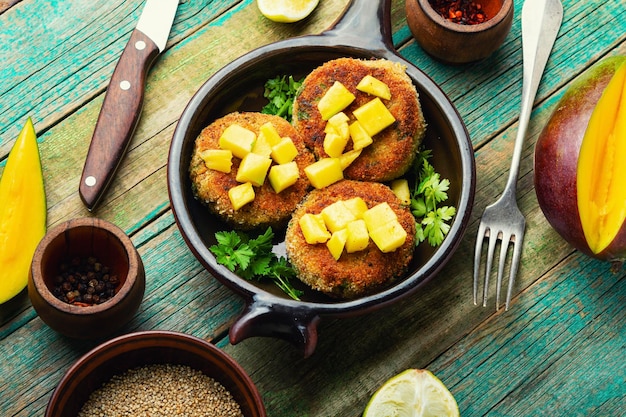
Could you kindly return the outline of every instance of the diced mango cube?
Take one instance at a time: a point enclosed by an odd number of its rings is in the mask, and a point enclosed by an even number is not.
[[[292,161],[298,154],[298,150],[290,137],[284,137],[275,145],[271,149],[271,156],[274,161],[278,164],[284,164]]]
[[[336,133],[331,132],[326,134],[323,143],[323,147],[326,154],[331,157],[338,157],[342,155],[345,148],[348,142],[349,137],[343,137]]]
[[[347,224],[357,219],[350,209],[343,203],[342,199],[329,205],[322,210],[321,213],[327,227],[332,233],[345,228]]]
[[[354,197],[347,200],[343,200],[343,204],[353,213],[356,219],[362,218],[364,213],[368,210],[367,203],[360,197]]]
[[[339,156],[340,163],[342,170],[344,170],[356,160],[360,155],[362,151],[361,149],[357,150],[352,150],[346,152]]]
[[[256,186],[262,186],[272,161],[270,158],[249,152],[242,160],[237,172],[236,177],[236,181],[243,183],[249,182]]]
[[[360,150],[373,143],[373,139],[367,132],[360,122],[357,120],[349,125],[350,136],[353,142],[353,150]]]
[[[268,179],[270,184],[276,193],[279,193],[297,182],[299,178],[299,170],[295,161],[284,164],[275,165],[270,168]]]
[[[369,232],[369,234],[372,240],[383,253],[392,252],[401,247],[405,242],[408,234],[397,220],[393,220]]]
[[[407,179],[402,178],[400,179],[393,180],[391,184],[391,188],[394,193],[401,201],[403,205],[410,205],[411,195],[409,185]]]
[[[200,156],[204,161],[207,168],[210,169],[226,173],[230,173],[232,165],[232,153],[230,150],[216,149],[208,149],[201,152]]]
[[[271,153],[272,147],[273,146],[268,138],[264,133],[260,131],[253,145],[251,152],[260,155],[267,157],[270,157]]]
[[[259,131],[259,135],[263,135],[270,145],[273,146],[280,142],[282,138],[275,127],[270,121],[260,126]]]
[[[343,172],[339,158],[322,158],[304,169],[306,175],[312,185],[318,189],[323,188],[343,179]]]
[[[376,205],[369,209],[363,214],[363,218],[367,226],[368,230],[374,230],[383,225],[392,221],[397,221],[397,217],[395,213],[392,209],[387,202],[383,202]]]
[[[388,85],[376,78],[371,75],[366,75],[356,86],[357,90],[388,100],[391,98],[391,93]]]
[[[349,121],[349,117],[343,112],[339,112],[334,115],[328,119],[328,124],[329,124],[336,127],[348,122]]]
[[[348,232],[347,229],[342,229],[332,233],[331,237],[326,243],[328,249],[335,260],[339,260],[344,249],[347,239]]]
[[[234,210],[238,210],[245,205],[253,201],[255,197],[255,193],[252,185],[250,182],[241,184],[229,189],[228,194],[230,201],[233,206]]]
[[[330,118],[325,128],[325,134],[330,132],[335,133],[347,141],[350,136],[348,123],[349,119],[347,115],[343,112],[339,112]]]
[[[219,139],[219,145],[221,149],[230,150],[234,156],[242,159],[251,151],[257,135],[252,131],[237,124],[232,124],[226,128]]]
[[[319,101],[317,106],[323,120],[328,120],[334,115],[341,111],[354,101],[355,97],[342,83],[335,81],[333,85],[328,89]]]
[[[395,118],[383,103],[380,98],[377,97],[369,102],[354,110],[353,114],[370,136],[373,136],[380,132],[395,122]]]
[[[347,238],[345,248],[348,253],[351,253],[363,250],[368,246],[369,242],[369,234],[364,219],[359,219],[353,221],[349,223],[346,228],[347,232]]]
[[[325,243],[331,236],[330,232],[328,231],[321,215],[317,214],[306,213],[299,219],[299,225],[308,244]]]

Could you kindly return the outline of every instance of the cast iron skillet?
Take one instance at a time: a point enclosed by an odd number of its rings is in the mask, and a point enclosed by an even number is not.
[[[455,108],[438,86],[420,70],[397,54],[391,41],[391,0],[351,0],[343,14],[329,29],[318,35],[311,35],[288,39],[261,47],[238,58],[215,73],[195,94],[181,116],[173,137],[168,161],[168,189],[175,219],[188,246],[200,262],[222,283],[245,298],[248,306],[229,331],[230,342],[234,344],[251,336],[272,336],[285,339],[302,348],[305,358],[314,352],[317,341],[317,326],[321,316],[343,317],[368,312],[387,305],[414,292],[440,270],[456,250],[468,223],[475,189],[475,164],[472,146],[465,126]],[[216,243],[214,235],[216,231],[229,229],[193,198],[188,172],[194,141],[202,129],[218,117],[234,110],[248,111],[260,109],[262,105],[255,97],[261,97],[265,81],[278,75],[304,75],[322,63],[339,57],[370,58],[383,58],[404,63],[420,95],[420,99],[428,126],[425,146],[433,150],[432,163],[444,178],[450,179],[449,202],[457,207],[457,213],[447,237],[440,247],[433,249],[424,244],[418,247],[406,278],[375,294],[349,301],[328,298],[302,286],[305,293],[301,301],[292,300],[271,284],[244,280],[217,262],[208,247]],[[284,250],[279,239],[285,235],[278,232],[277,251]]]

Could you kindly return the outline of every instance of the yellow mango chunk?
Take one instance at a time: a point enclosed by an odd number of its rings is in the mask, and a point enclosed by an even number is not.
[[[299,178],[299,170],[295,161],[284,164],[275,165],[270,168],[268,179],[270,184],[276,193],[279,193],[289,187],[296,183]]]
[[[356,86],[357,90],[388,100],[391,98],[391,93],[389,88],[387,84],[370,75],[366,75]]]
[[[343,201],[339,200],[324,208],[321,212],[321,214],[327,227],[332,233],[345,228],[347,224],[357,219],[356,217],[350,209],[345,205]]]
[[[47,204],[41,163],[36,134],[32,121],[28,118],[9,153],[4,170],[0,179],[0,304],[4,303],[19,294],[27,285],[31,262],[37,246],[46,233]]]
[[[241,184],[229,189],[228,194],[230,201],[233,206],[234,210],[238,210],[245,205],[253,201],[255,197],[255,193],[252,185],[250,182]]]
[[[339,158],[322,158],[304,169],[306,175],[312,185],[318,189],[323,188],[343,179],[343,172]]]
[[[275,127],[270,121],[260,126],[259,131],[259,135],[263,135],[266,141],[272,146],[278,144],[282,138]]]
[[[360,155],[362,151],[361,149],[357,150],[353,149],[340,155],[338,158],[340,162],[341,169],[344,170],[354,162]]]
[[[393,220],[369,232],[369,235],[372,240],[383,253],[386,253],[394,251],[400,247],[405,243],[408,234],[397,220]]]
[[[351,253],[363,250],[368,246],[369,242],[369,235],[367,227],[363,219],[359,219],[353,221],[348,224],[346,228],[347,232],[347,238],[345,248],[348,253]]]
[[[349,140],[349,125],[348,127],[349,117],[343,112],[339,112],[330,118],[325,128],[325,133],[335,133],[344,139]]]
[[[200,153],[200,156],[203,160],[207,168],[210,169],[226,173],[230,173],[232,166],[232,158],[233,154],[230,150],[220,149],[208,149]]]
[[[326,154],[331,157],[339,157],[342,155],[345,148],[349,140],[349,136],[343,137],[338,134],[333,132],[328,132],[330,133],[326,133],[323,143],[323,147]]]
[[[271,156],[274,161],[278,164],[284,164],[292,161],[298,154],[298,150],[290,137],[284,137],[275,145],[271,149]]]
[[[349,125],[349,130],[350,136],[353,142],[353,149],[358,150],[362,149],[368,146],[373,143],[373,139],[368,133],[360,122],[357,120]]]
[[[273,144],[272,144],[266,135],[260,132],[256,139],[250,152],[267,157],[270,157]]]
[[[387,202],[383,202],[367,210],[363,215],[363,219],[367,226],[368,230],[374,230],[383,225],[388,223],[392,221],[397,221],[397,217],[395,213],[392,209]]]
[[[354,110],[353,114],[370,136],[373,136],[380,132],[395,122],[395,118],[383,103],[380,98],[377,97],[369,102]]]
[[[221,149],[230,150],[234,156],[242,159],[251,151],[257,135],[252,131],[237,124],[232,124],[225,129],[219,139],[219,145]]]
[[[391,188],[393,192],[401,201],[403,205],[410,205],[411,194],[409,186],[407,179],[402,178],[400,179],[393,180],[391,184]]]
[[[249,182],[258,187],[262,186],[264,182],[272,161],[270,158],[252,153],[248,153],[242,160],[237,172],[236,177],[236,181],[243,183]]]
[[[577,169],[577,200],[581,223],[587,244],[594,253],[598,254],[613,242],[626,218],[626,67],[623,63],[616,71],[604,91],[592,113],[581,145]]]
[[[305,213],[299,220],[299,225],[302,231],[306,241],[309,244],[325,243],[332,236],[326,227],[324,220],[320,214]]]
[[[347,200],[343,200],[343,204],[352,212],[356,219],[362,218],[364,213],[368,210],[367,203],[360,197],[355,197]]]
[[[355,97],[342,83],[335,81],[333,85],[327,90],[318,103],[317,107],[323,120],[328,120],[333,116],[341,111],[354,101]]]
[[[348,233],[347,229],[342,229],[332,233],[331,237],[326,243],[328,249],[335,260],[339,260],[343,252],[347,239]]]

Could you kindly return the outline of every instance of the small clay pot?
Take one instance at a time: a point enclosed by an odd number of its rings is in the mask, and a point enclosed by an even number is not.
[[[140,306],[145,290],[145,271],[141,258],[129,237],[116,225],[98,218],[81,218],[68,221],[53,228],[46,234],[37,247],[32,260],[28,284],[28,293],[33,306],[42,320],[53,329],[69,337],[83,339],[95,339],[107,337],[120,328],[131,319]],[[88,305],[71,304],[59,299],[53,294],[54,280],[60,273],[61,263],[74,257],[85,258],[89,256],[95,256],[101,264],[109,267],[118,278],[115,296],[100,304]]]
[[[50,398],[44,417],[76,416],[91,394],[112,378],[134,368],[156,364],[166,364],[187,366],[200,371],[217,381],[232,394],[233,398],[239,405],[244,417],[266,417],[266,412],[260,394],[250,377],[236,361],[214,345],[202,339],[181,333],[168,331],[144,331],[123,335],[103,343],[84,355],[67,370]]]
[[[431,56],[445,63],[452,64],[465,64],[486,58],[501,46],[511,29],[514,11],[513,0],[474,0],[487,15],[487,20],[482,23],[474,24],[465,24],[455,23],[443,17],[433,8],[428,0],[406,0],[405,5],[408,26],[418,44]]]

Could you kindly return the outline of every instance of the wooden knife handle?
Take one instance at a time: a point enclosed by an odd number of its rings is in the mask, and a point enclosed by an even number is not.
[[[94,209],[109,185],[127,149],[139,119],[143,103],[144,91],[148,71],[159,52],[157,45],[148,37],[140,31],[135,29],[117,64],[108,87],[95,128],[85,163],[79,187],[79,193],[84,204],[90,211]]]

